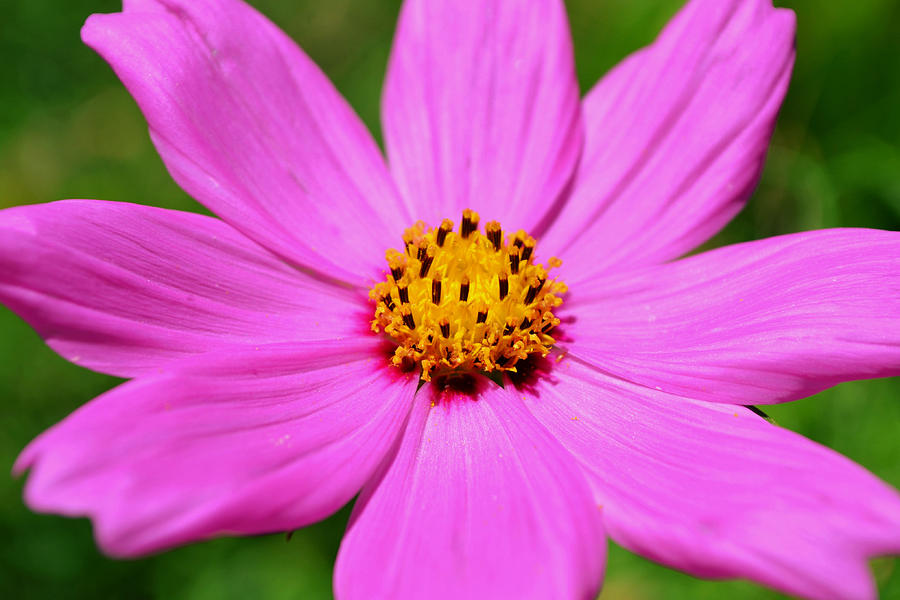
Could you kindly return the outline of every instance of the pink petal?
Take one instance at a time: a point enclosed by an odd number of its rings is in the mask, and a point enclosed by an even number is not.
[[[487,598],[595,598],[601,580],[606,549],[598,511],[572,458],[530,416],[517,395],[486,383],[477,398],[434,390],[432,385],[422,388],[395,456],[362,492],[340,550],[335,569],[335,593],[342,600],[362,598],[428,599]]]
[[[580,462],[591,481],[597,501],[602,504],[605,524],[613,540],[644,556],[697,576],[713,578],[748,578],[799,597],[829,599],[874,598],[874,587],[866,562],[869,556],[900,551],[900,495],[853,462],[792,432],[774,426],[743,407],[732,407],[681,398],[615,379],[573,359],[565,359],[526,396],[530,410]]]
[[[791,11],[772,8],[770,0],[693,0],[677,15],[653,45],[631,56],[598,83],[585,99],[586,144],[572,195],[551,232],[540,241],[544,250],[563,258],[570,272],[587,274],[609,269],[659,263],[680,256],[710,238],[738,212],[756,185],[779,107],[787,89],[794,58],[795,17]]]
[[[245,234],[293,262],[355,282],[382,267],[384,249],[410,224],[376,145],[356,115],[312,61],[280,30],[241,0],[126,0],[124,13],[91,16],[82,31],[83,40],[107,60],[137,101],[149,123],[151,135],[172,176],[187,192]]]
[[[581,150],[582,138],[578,85],[575,76],[571,41],[564,6],[560,0],[533,0],[528,2],[428,0],[406,0],[400,17],[386,79],[382,107],[384,130],[391,169],[413,215],[434,223],[445,217],[455,219],[466,206],[481,211],[484,220],[498,219],[508,228],[533,227],[567,185]]]
[[[900,375],[900,234],[886,231],[845,229],[819,231],[783,236],[719,249],[666,265],[570,285],[565,332],[572,341],[568,350],[605,371],[649,387],[704,400],[742,404],[776,403],[804,397],[843,381]]]
[[[318,280],[288,266],[222,222],[208,217],[130,204],[95,201],[66,201],[49,204],[14,208],[0,212],[0,301],[28,321],[54,349],[71,361],[99,371],[127,377],[147,373],[183,356],[239,345],[303,339],[334,338],[366,330],[365,302],[351,291]]]
[[[99,397],[35,440],[21,455],[15,469],[32,468],[26,489],[26,502],[35,510],[93,518],[98,542],[107,553],[127,557],[221,534],[251,534],[294,529],[327,516],[351,499],[375,469],[403,425],[416,385],[416,378],[386,367],[378,340],[359,339],[342,342],[318,342],[276,345],[202,356],[171,368],[159,376],[135,380]]]

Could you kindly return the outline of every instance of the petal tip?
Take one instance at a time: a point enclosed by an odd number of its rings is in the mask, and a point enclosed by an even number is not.
[[[39,447],[38,442],[44,436],[42,435],[33,440],[23,449],[15,460],[11,472],[12,476],[19,477],[25,474],[25,472],[34,467],[37,461],[39,453]]]
[[[95,13],[88,16],[83,25],[80,31],[80,37],[83,43],[97,53],[102,55],[102,49],[109,41],[114,34],[114,30],[113,23],[116,18],[122,15],[122,13]]]

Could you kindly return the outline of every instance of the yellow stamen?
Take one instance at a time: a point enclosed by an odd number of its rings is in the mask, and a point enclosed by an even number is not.
[[[485,225],[485,235],[478,232],[480,216],[467,208],[463,215],[459,232],[453,232],[453,222],[445,218],[438,228],[426,229],[425,223],[417,222],[403,234],[404,252],[389,249],[386,253],[389,270],[384,281],[375,285],[369,294],[375,305],[372,331],[385,333],[397,343],[391,363],[405,369],[415,364],[422,366],[421,378],[427,381],[436,375],[465,372],[515,371],[517,363],[532,354],[547,355],[555,341],[548,333],[561,322],[552,312],[562,303],[561,297],[566,291],[565,284],[549,278],[547,271],[562,264],[557,258],[548,259],[548,268],[532,262],[536,241],[522,230],[504,238],[501,225],[493,220]]]

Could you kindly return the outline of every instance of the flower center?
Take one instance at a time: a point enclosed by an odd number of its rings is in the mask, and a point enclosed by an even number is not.
[[[405,252],[389,249],[385,254],[391,272],[369,292],[376,305],[372,328],[376,332],[383,331],[397,343],[391,362],[399,368],[410,369],[420,364],[423,381],[445,373],[515,371],[517,363],[533,354],[547,355],[555,342],[550,333],[560,322],[552,311],[562,303],[560,295],[567,291],[564,283],[549,279],[547,271],[562,264],[557,258],[549,258],[547,269],[533,262],[536,241],[522,230],[505,237],[499,223],[493,221],[486,224],[484,235],[478,231],[479,215],[467,208],[458,233],[453,232],[453,222],[446,218],[439,227],[427,229],[422,221],[416,223],[404,233]]]

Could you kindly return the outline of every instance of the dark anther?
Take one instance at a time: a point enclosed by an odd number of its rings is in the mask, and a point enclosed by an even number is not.
[[[424,278],[428,273],[433,262],[435,253],[435,249],[433,246],[429,246],[426,251],[423,259],[419,259],[423,261],[422,262],[419,273],[419,277]]]
[[[459,297],[460,301],[467,301],[470,287],[470,283],[468,279],[464,278],[460,285]]]
[[[476,323],[485,323],[486,321],[487,316],[488,312],[487,310],[482,310],[484,311],[479,311],[477,315]]]
[[[511,248],[508,255],[510,264],[510,270],[512,274],[518,274],[519,270],[520,258],[518,252],[513,248]]]
[[[441,301],[441,293],[442,283],[440,279],[432,280],[432,301],[434,304],[439,305]]]
[[[400,265],[391,269],[391,273],[393,278],[395,282],[399,281],[404,273],[404,269],[402,265]]]
[[[519,247],[517,248],[522,248],[522,247],[524,243],[521,237],[516,237],[513,242],[514,246]]]
[[[423,245],[418,246],[417,253],[417,259],[420,261],[424,261],[426,257],[427,246],[423,244]]]
[[[502,244],[502,230],[500,224],[494,220],[485,225],[485,229],[486,235],[496,251],[500,251]]]
[[[522,251],[521,257],[522,261],[527,263],[530,259],[535,248],[535,244],[533,239],[529,239],[525,245]]]
[[[520,330],[526,330],[533,324],[533,320],[526,317],[523,320],[519,326]]]
[[[424,278],[428,273],[433,261],[433,257],[425,257],[420,267],[419,276],[420,278]]]
[[[436,234],[436,242],[439,247],[443,247],[448,233],[453,229],[453,223],[448,219],[444,219]]]
[[[467,239],[478,227],[478,215],[467,208],[463,213],[463,217],[461,225],[460,234],[463,239]]]
[[[410,329],[415,329],[415,324],[413,316],[410,310],[408,310],[403,312],[402,317],[404,324]]]
[[[511,317],[507,322],[504,330],[503,335],[509,335],[514,331],[516,327],[516,323],[515,322]]]
[[[409,302],[408,287],[404,286],[398,287],[398,292],[399,298],[402,304],[408,304]]]
[[[393,311],[395,307],[395,305],[392,298],[390,294],[387,294],[381,298],[383,302],[389,310]]]
[[[544,285],[544,281],[534,276],[530,282],[530,286],[527,292],[525,297],[524,302],[527,305],[532,303],[543,286]]]
[[[501,275],[499,279],[499,299],[502,300],[508,295],[509,288],[509,284],[508,279],[506,275]]]
[[[450,325],[446,318],[443,318],[439,324],[440,330],[443,337],[445,338],[449,337],[450,333]]]
[[[555,326],[553,322],[551,321],[546,324],[545,324],[541,330],[544,333],[546,333],[553,329],[554,325]]]

